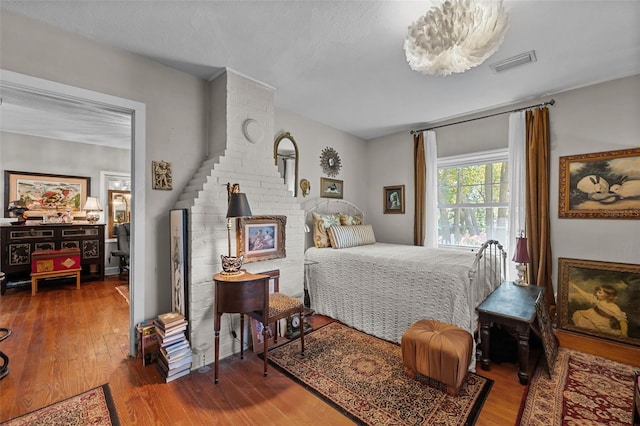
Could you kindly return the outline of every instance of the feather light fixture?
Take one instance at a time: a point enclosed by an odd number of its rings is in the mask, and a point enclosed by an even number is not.
[[[431,7],[426,14],[410,25],[403,45],[410,68],[426,75],[446,76],[454,73],[461,73],[482,63],[496,51],[503,41],[510,20],[501,1],[479,0],[446,0],[441,5]]]

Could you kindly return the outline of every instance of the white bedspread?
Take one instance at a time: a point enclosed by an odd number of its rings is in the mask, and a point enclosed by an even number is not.
[[[309,292],[312,308],[318,313],[339,320],[352,327],[389,341],[400,342],[403,333],[414,322],[421,319],[433,319],[457,325],[473,334],[477,324],[475,309],[499,283],[492,284],[482,276],[474,277],[474,290],[471,286],[471,279],[475,274],[475,253],[451,249],[431,249],[414,246],[377,243],[375,244],[344,249],[322,248],[310,248],[305,252],[306,258],[319,263],[307,267]]]

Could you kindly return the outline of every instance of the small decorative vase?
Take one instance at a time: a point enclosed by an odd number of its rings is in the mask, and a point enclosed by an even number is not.
[[[221,255],[222,266],[223,272],[222,270],[221,274],[226,275],[239,275],[243,273],[241,269],[243,261],[243,256],[238,257],[228,256]]]

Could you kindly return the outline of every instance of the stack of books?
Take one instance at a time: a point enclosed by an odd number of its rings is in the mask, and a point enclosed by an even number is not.
[[[167,383],[190,373],[192,361],[192,355],[190,346],[185,334],[188,322],[182,314],[174,313],[161,314],[154,322],[160,345],[159,354],[157,363],[159,370],[164,377]]]
[[[143,359],[143,365],[148,365],[157,362],[160,346],[159,341],[159,337],[156,332],[155,322],[152,320],[147,320],[138,324],[137,328],[138,332],[138,356]]]

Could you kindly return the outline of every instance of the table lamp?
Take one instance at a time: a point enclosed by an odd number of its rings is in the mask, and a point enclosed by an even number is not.
[[[232,219],[238,217],[253,216],[245,193],[235,192],[230,192],[229,197],[228,208],[226,217],[227,219],[228,241],[228,256],[221,255],[222,267],[223,271],[220,274],[227,275],[238,275],[242,274],[241,268],[243,260],[243,256],[235,257],[231,255],[231,237]],[[239,186],[234,185],[234,186],[239,192]]]
[[[83,210],[87,212],[86,217],[88,222],[93,225],[97,222],[99,218],[99,214],[102,210],[98,198],[94,197],[87,197]]]
[[[21,200],[15,200],[9,202],[7,209],[9,213],[9,217],[17,218],[17,222],[12,222],[12,224],[24,224],[26,221],[25,213],[28,209],[25,203]]]
[[[530,262],[527,247],[527,239],[524,235],[524,232],[521,232],[519,237],[517,237],[516,242],[516,249],[512,260],[518,264],[517,268],[518,272],[518,276],[514,283],[520,286],[528,286],[526,274],[527,266],[526,264]]]

